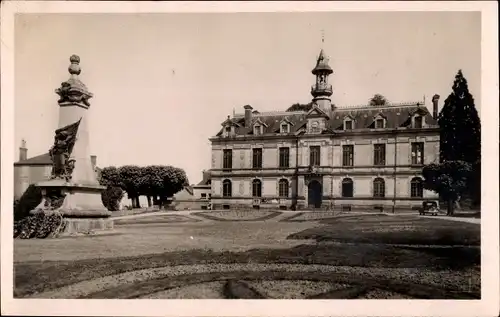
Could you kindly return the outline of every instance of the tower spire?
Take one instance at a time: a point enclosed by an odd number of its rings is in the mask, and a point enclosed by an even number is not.
[[[329,65],[329,61],[325,53],[323,48],[324,40],[324,31],[322,28],[321,35],[322,47],[316,62],[316,65],[312,72],[316,77],[316,83],[311,88],[311,93],[313,97],[313,102],[317,104],[321,108],[326,111],[331,110],[331,100],[330,98],[333,93],[332,85],[328,83],[328,76],[333,73],[332,69]]]

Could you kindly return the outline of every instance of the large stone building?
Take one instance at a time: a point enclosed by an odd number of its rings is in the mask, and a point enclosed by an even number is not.
[[[421,204],[423,199],[437,199],[436,195],[423,189],[421,174],[423,165],[438,161],[439,133],[436,119],[439,95],[433,97],[433,113],[431,114],[423,102],[376,105],[342,108],[332,107],[331,98],[333,90],[327,79],[333,72],[322,49],[312,72],[317,80],[311,88],[312,101],[307,110],[260,113],[248,105],[244,106],[244,114],[229,116],[222,124],[222,128],[215,137],[210,138],[212,145],[212,164],[211,175],[212,204],[214,209],[243,208],[317,209],[350,210],[358,208],[391,210],[411,208]]]

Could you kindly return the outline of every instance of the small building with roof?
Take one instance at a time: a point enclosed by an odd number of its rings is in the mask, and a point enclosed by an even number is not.
[[[211,204],[211,176],[210,171],[202,171],[202,180],[198,184],[186,186],[180,191],[174,195],[172,201],[171,205],[173,209],[178,210],[200,210],[211,209],[210,202]]]
[[[234,114],[221,123],[221,129],[211,139],[211,197],[213,209],[259,208],[340,210],[371,209],[388,211],[400,209],[410,209],[419,205],[426,199],[437,199],[435,194],[423,188],[422,166],[439,160],[438,94],[432,100],[432,115],[424,101],[350,107],[337,107],[331,104],[333,89],[328,80],[333,72],[325,52],[321,50],[312,73],[316,79],[311,88],[312,102],[304,108],[296,107],[289,111],[259,112],[249,105],[244,105],[244,114]]]
[[[14,163],[14,200],[19,199],[30,185],[49,179],[52,171],[52,162],[49,152],[28,158],[28,150],[26,141],[22,140],[19,150],[19,160]],[[96,165],[97,156],[91,154],[90,159],[92,164],[97,173],[99,170]]]

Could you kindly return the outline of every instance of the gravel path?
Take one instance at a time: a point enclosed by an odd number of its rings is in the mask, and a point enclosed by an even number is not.
[[[461,291],[480,291],[480,276],[478,270],[470,270],[470,278],[465,282],[463,272],[445,271],[432,271],[419,269],[405,268],[370,268],[320,265],[274,264],[249,263],[247,264],[215,264],[193,265],[184,265],[147,269],[128,272],[85,281],[54,290],[32,295],[30,298],[53,298],[65,299],[76,298],[119,286],[124,284],[135,283],[155,278],[199,273],[220,272],[228,272],[242,270],[253,272],[271,270],[293,272],[314,272],[337,273],[348,273],[363,277],[385,278],[413,283],[433,285],[439,287],[453,287],[461,284]]]

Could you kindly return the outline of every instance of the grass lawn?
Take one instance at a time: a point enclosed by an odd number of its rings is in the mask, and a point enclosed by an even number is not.
[[[220,298],[293,298],[427,298],[472,299],[480,297],[480,268],[479,225],[416,217],[373,215],[339,217],[318,222],[284,222],[271,218],[255,221],[209,221],[200,216],[201,221],[190,222],[173,215],[155,215],[147,218],[127,219],[116,226],[123,229],[122,235],[69,239],[16,241],[14,270],[15,280],[14,297],[27,297],[45,292],[54,292],[64,298]],[[34,260],[33,252],[42,258]],[[314,238],[316,242],[301,239]],[[187,219],[196,217],[193,212]]]
[[[371,215],[340,217],[332,219],[326,219],[319,222],[324,225],[314,228],[310,228],[300,232],[290,235],[288,239],[313,239],[317,241],[330,241],[356,243],[372,243],[422,245],[457,245],[480,246],[480,226],[475,224],[409,216],[390,216],[382,214]]]

